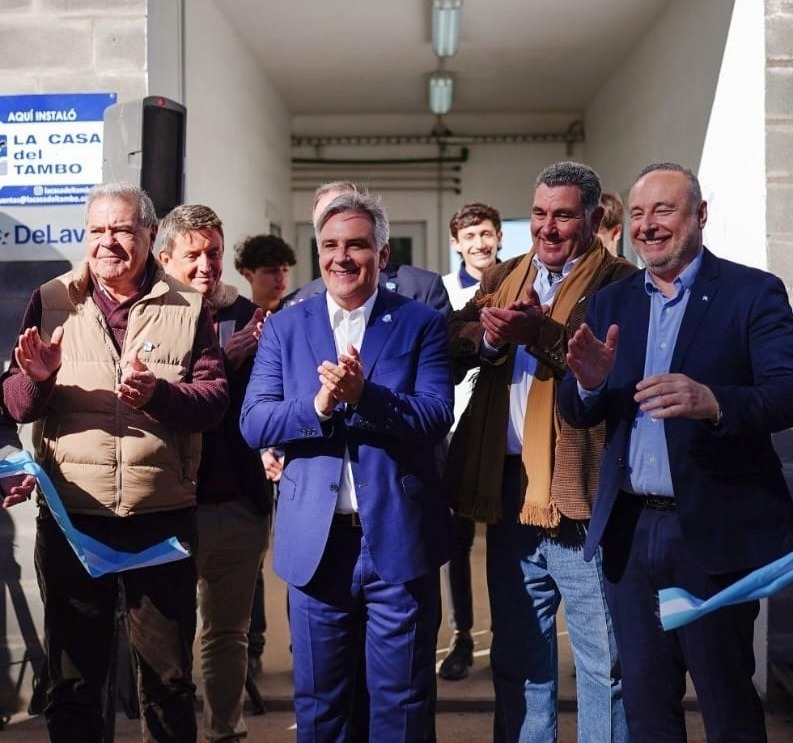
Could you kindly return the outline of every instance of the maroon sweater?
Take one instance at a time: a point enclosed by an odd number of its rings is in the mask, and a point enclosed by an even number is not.
[[[141,410],[155,420],[186,431],[202,432],[215,426],[222,420],[228,401],[228,387],[222,359],[209,307],[205,302],[196,330],[187,382],[174,384],[161,379],[157,380],[152,398]],[[57,372],[44,382],[36,383],[20,370],[12,354],[11,366],[2,379],[3,400],[10,416],[18,423],[32,422],[44,415],[57,380]],[[121,303],[116,302],[92,282],[89,289],[91,297],[106,319],[119,352],[126,332],[129,308],[150,291],[158,265],[150,254],[146,267],[146,276],[138,292],[131,298]],[[40,291],[36,289],[31,298],[21,325],[20,333],[28,327],[41,327],[42,307]]]

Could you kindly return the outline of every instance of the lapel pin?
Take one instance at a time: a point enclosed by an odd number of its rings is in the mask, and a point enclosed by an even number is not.
[[[703,295],[702,297],[702,301],[707,302],[708,300],[708,295]]]
[[[392,318],[390,314],[387,314],[383,316],[383,322],[388,323],[392,322]]]
[[[388,280],[385,285],[388,290],[395,291],[396,289],[396,283],[392,281]]]

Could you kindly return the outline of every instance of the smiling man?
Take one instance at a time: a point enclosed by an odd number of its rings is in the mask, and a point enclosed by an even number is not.
[[[481,202],[473,202],[464,205],[454,213],[449,224],[451,245],[460,257],[461,264],[459,269],[444,276],[443,281],[454,309],[459,309],[473,294],[481,279],[483,271],[496,263],[502,236],[500,215],[497,210]]]
[[[263,310],[222,282],[224,239],[222,221],[211,208],[201,205],[180,205],[163,218],[159,234],[159,257],[167,274],[202,293],[210,305],[218,334],[230,391],[230,406],[220,425],[204,433],[197,487],[198,550],[196,557],[198,576],[198,597],[202,626],[199,638],[202,675],[204,682],[204,735],[207,742],[242,740],[246,733],[243,717],[243,695],[247,669],[247,633],[256,578],[267,546],[273,497],[273,485],[266,481],[258,451],[248,448],[239,431],[240,409],[261,330]]]
[[[137,552],[172,536],[192,550],[196,547],[195,485],[201,448],[201,432],[218,425],[228,405],[228,388],[210,314],[200,294],[167,276],[151,254],[158,223],[152,201],[138,187],[114,182],[93,187],[86,200],[86,260],[73,270],[36,289],[28,305],[10,371],[3,379],[4,403],[16,422],[34,422],[35,457],[47,471],[77,529],[117,550]],[[192,646],[196,624],[194,552],[182,560],[93,578],[84,570],[44,501],[40,501],[36,529],[35,563],[44,607],[44,624],[50,681],[46,714],[49,737],[55,743],[98,743],[105,739],[102,700],[113,644],[117,592],[123,583],[131,648],[139,670],[139,691],[146,741],[192,743],[196,740],[195,688],[192,682]]]
[[[495,208],[480,202],[472,202],[464,205],[454,213],[449,224],[451,244],[460,256],[461,264],[459,269],[444,276],[443,280],[453,309],[461,309],[474,294],[484,271],[496,264],[502,236],[500,214]],[[467,676],[474,657],[474,641],[471,633],[474,619],[471,574],[471,553],[475,537],[475,522],[455,512],[453,519],[455,542],[454,551],[443,576],[447,580],[450,609],[449,622],[454,631],[448,654],[439,667],[438,674],[446,680],[460,680]],[[476,370],[472,368],[455,387],[455,426],[468,404]]]
[[[603,428],[575,430],[558,419],[555,406],[556,382],[564,376],[566,343],[581,323],[592,295],[601,287],[635,270],[630,264],[609,254],[596,236],[602,214],[599,176],[588,167],[572,161],[550,165],[537,177],[531,213],[532,251],[487,270],[473,299],[450,317],[449,334],[456,373],[479,368],[470,403],[452,436],[446,473],[448,489],[459,514],[487,523],[487,577],[492,619],[491,663],[495,690],[494,743],[551,742],[557,739],[557,645],[556,614],[562,599],[577,671],[578,728],[583,739],[600,743],[627,740],[616,649],[604,597],[599,556],[589,564],[582,559],[582,546],[595,493],[597,465],[603,442]]]
[[[677,163],[647,165],[628,194],[632,246],[646,264],[646,270],[603,290],[590,305],[587,320],[568,344],[569,372],[561,387],[558,400],[564,417],[579,427],[605,423],[607,443],[602,462],[598,492],[584,551],[587,560],[602,547],[606,593],[613,618],[623,672],[625,704],[632,741],[686,741],[684,700],[687,670],[693,682],[709,741],[766,741],[763,708],[754,686],[753,624],[759,610],[758,601],[730,605],[672,631],[663,631],[658,611],[658,589],[675,586],[706,600],[744,574],[793,551],[793,504],[770,434],[793,426],[793,319],[786,289],[779,277],[718,258],[701,243],[708,212],[696,175]]]
[[[424,304],[378,288],[379,274],[388,259],[388,222],[377,198],[350,192],[333,199],[316,220],[319,262],[326,291],[282,310],[267,320],[243,407],[241,426],[249,446],[282,448],[285,453],[275,528],[274,571],[288,583],[298,743],[343,743],[348,740],[349,718],[360,638],[365,634],[366,678],[371,697],[370,739],[379,743],[418,743],[423,740],[433,681],[438,604],[438,568],[449,556],[450,518],[435,462],[434,446],[442,441],[452,422],[452,385],[443,315]]]

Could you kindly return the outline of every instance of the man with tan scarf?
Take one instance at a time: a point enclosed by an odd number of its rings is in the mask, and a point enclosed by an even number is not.
[[[603,593],[600,560],[583,561],[582,548],[598,477],[598,460],[603,444],[603,429],[574,430],[559,418],[555,406],[556,387],[564,374],[566,343],[584,319],[589,298],[601,287],[636,270],[632,264],[609,254],[596,235],[602,215],[600,178],[589,167],[570,161],[548,166],[537,178],[531,217],[532,251],[487,270],[473,299],[450,317],[449,334],[456,375],[480,367],[471,399],[452,440],[447,468],[447,487],[458,513],[487,523],[487,575],[492,617],[491,661],[496,698],[494,725],[494,743],[549,743],[557,739],[557,634],[555,617],[562,598],[576,665],[579,741],[627,741],[615,644]]]

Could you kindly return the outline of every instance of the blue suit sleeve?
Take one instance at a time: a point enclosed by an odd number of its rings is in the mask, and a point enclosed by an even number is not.
[[[413,442],[422,439],[436,444],[445,437],[453,421],[453,399],[454,391],[449,354],[447,348],[445,318],[434,312],[431,319],[422,330],[416,342],[413,357],[404,359],[399,368],[392,367],[402,381],[395,385],[390,383],[392,377],[376,368],[371,380],[367,380],[360,400],[349,422],[353,426]],[[412,378],[412,384],[404,384]]]
[[[778,278],[765,273],[763,285],[751,292],[751,301],[744,311],[745,327],[734,327],[716,342],[725,344],[727,349],[733,349],[733,358],[745,355],[750,367],[751,382],[747,384],[730,384],[717,381],[709,385],[718,400],[723,413],[723,435],[767,434],[793,426],[793,317],[784,285]]]
[[[282,445],[293,441],[324,437],[332,427],[332,420],[321,424],[314,408],[314,398],[319,385],[318,380],[312,385],[308,383],[309,375],[301,375],[305,380],[295,394],[286,394],[284,384],[284,374],[294,374],[294,368],[284,368],[285,354],[288,350],[279,331],[277,319],[273,317],[266,322],[241,410],[240,425],[243,437],[251,448],[262,448]]]

